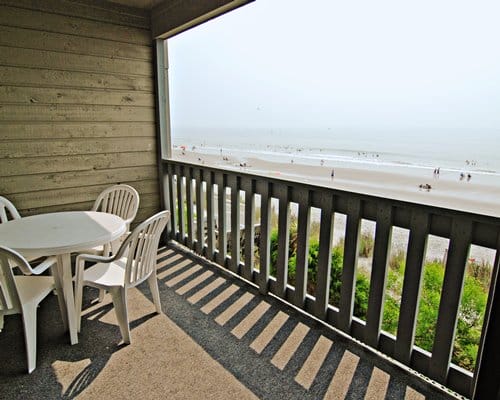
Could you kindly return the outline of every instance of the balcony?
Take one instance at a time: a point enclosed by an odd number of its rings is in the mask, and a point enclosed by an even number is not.
[[[21,318],[13,317],[6,319],[5,331],[0,335],[2,358],[10,361],[3,366],[0,390],[3,398],[132,398],[216,398],[315,399],[366,398],[447,399],[448,395],[400,367],[391,364],[368,349],[357,344],[312,318],[272,296],[262,295],[254,285],[246,283],[177,245],[173,245],[160,250],[158,257],[158,275],[164,315],[155,315],[147,284],[131,291],[129,300],[132,335],[132,345],[119,346],[120,336],[109,296],[101,303],[96,303],[97,291],[87,291],[84,306],[85,310],[79,344],[69,347],[57,310],[57,299],[52,295],[39,309],[39,344],[37,369],[30,375],[26,374]]]
[[[168,160],[163,160],[164,202],[173,212],[168,234],[170,238],[258,286],[261,294],[271,294],[315,317],[340,331],[464,396],[471,396],[481,388],[481,363],[488,363],[488,326],[494,319],[494,290],[499,257],[498,244],[500,222],[497,218],[354,193],[300,183]],[[474,373],[459,367],[451,362],[469,251],[472,245],[496,251],[492,281],[481,341]],[[432,347],[426,351],[415,345],[415,333],[422,286],[425,256],[429,235],[449,239],[444,277]],[[388,273],[389,256],[393,229],[405,229],[409,234],[396,335],[381,330]],[[365,319],[354,316],[358,251],[363,220],[375,224],[374,250],[370,268],[368,308]],[[343,259],[338,303],[334,304],[330,299],[331,259],[334,219],[337,214],[345,216]],[[320,218],[318,266],[314,288],[308,275],[309,228],[313,209],[319,210]],[[288,282],[290,215],[292,204],[298,209],[296,274],[293,285]],[[270,253],[270,232],[272,204],[277,204],[277,258],[272,269]],[[256,225],[259,231],[256,244]],[[258,246],[258,260],[254,259]]]

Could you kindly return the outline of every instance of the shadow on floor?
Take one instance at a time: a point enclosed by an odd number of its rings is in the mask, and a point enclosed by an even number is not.
[[[208,398],[317,399],[445,399],[449,397],[423,381],[394,366],[274,298],[260,295],[255,288],[225,274],[180,249],[171,248],[160,251],[158,261],[158,278],[164,315],[156,315],[147,284],[131,292],[129,302],[132,336],[132,345],[120,345],[120,334],[109,297],[101,304],[92,303],[98,292],[91,289],[85,291],[84,305],[85,311],[78,345],[70,346],[68,334],[63,330],[55,296],[50,296],[39,308],[37,369],[30,375],[26,374],[24,342],[21,319],[17,316],[6,317],[4,330],[0,335],[0,398],[13,399],[117,398],[126,397],[185,399]]]

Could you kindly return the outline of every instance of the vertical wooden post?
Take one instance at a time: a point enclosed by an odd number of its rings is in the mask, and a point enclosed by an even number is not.
[[[377,215],[375,239],[370,284],[370,288],[365,335],[365,339],[366,343],[374,348],[378,348],[378,344],[382,322],[385,294],[387,275],[387,265],[391,242],[392,226],[392,207],[388,204],[384,203],[379,206]]]
[[[317,280],[315,296],[315,316],[323,320],[326,318],[329,300],[330,280],[332,245],[334,222],[334,212],[333,195],[324,193],[321,199],[321,219],[319,245]]]
[[[479,347],[474,376],[472,392],[472,399],[476,400],[487,399],[500,399],[500,353],[499,349],[500,327],[500,279],[499,275],[500,263],[500,233],[498,234],[496,255],[491,280],[489,296],[485,314],[481,340]]]
[[[358,199],[351,199],[348,205],[348,212],[347,216],[344,255],[342,275],[342,281],[339,308],[339,313],[338,324],[340,329],[349,334],[350,333],[354,304],[355,284],[358,252],[361,209],[361,201]]]
[[[258,181],[258,190],[261,195],[261,215],[260,238],[259,246],[260,262],[260,266],[258,280],[260,292],[264,294],[268,293],[270,269],[270,213],[271,206],[270,191],[270,183],[265,181],[262,182]]]
[[[307,288],[308,259],[309,249],[310,214],[311,202],[309,189],[301,189],[298,195],[299,210],[297,236],[297,256],[296,273],[295,296],[294,304],[299,308],[303,308],[305,303]]]

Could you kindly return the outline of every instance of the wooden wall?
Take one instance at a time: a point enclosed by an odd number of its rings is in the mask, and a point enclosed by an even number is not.
[[[0,0],[0,194],[10,199],[24,216],[40,213],[67,210],[88,210],[100,191],[113,184],[126,183],[135,187],[141,195],[141,206],[136,223],[159,210],[156,150],[152,59],[153,55],[149,16],[147,12],[116,5],[110,6],[102,1],[64,0]]]

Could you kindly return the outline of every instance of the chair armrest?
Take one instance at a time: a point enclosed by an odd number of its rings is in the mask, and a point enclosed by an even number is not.
[[[108,257],[91,254],[81,254],[77,256],[76,261],[76,265],[79,265],[80,262],[85,261],[94,262],[99,263],[97,262],[108,263],[114,260],[114,256]]]
[[[32,268],[32,274],[38,275],[44,272],[49,268],[56,264],[57,264],[57,257],[55,256],[51,256],[49,257],[48,257],[38,265],[34,268]]]

